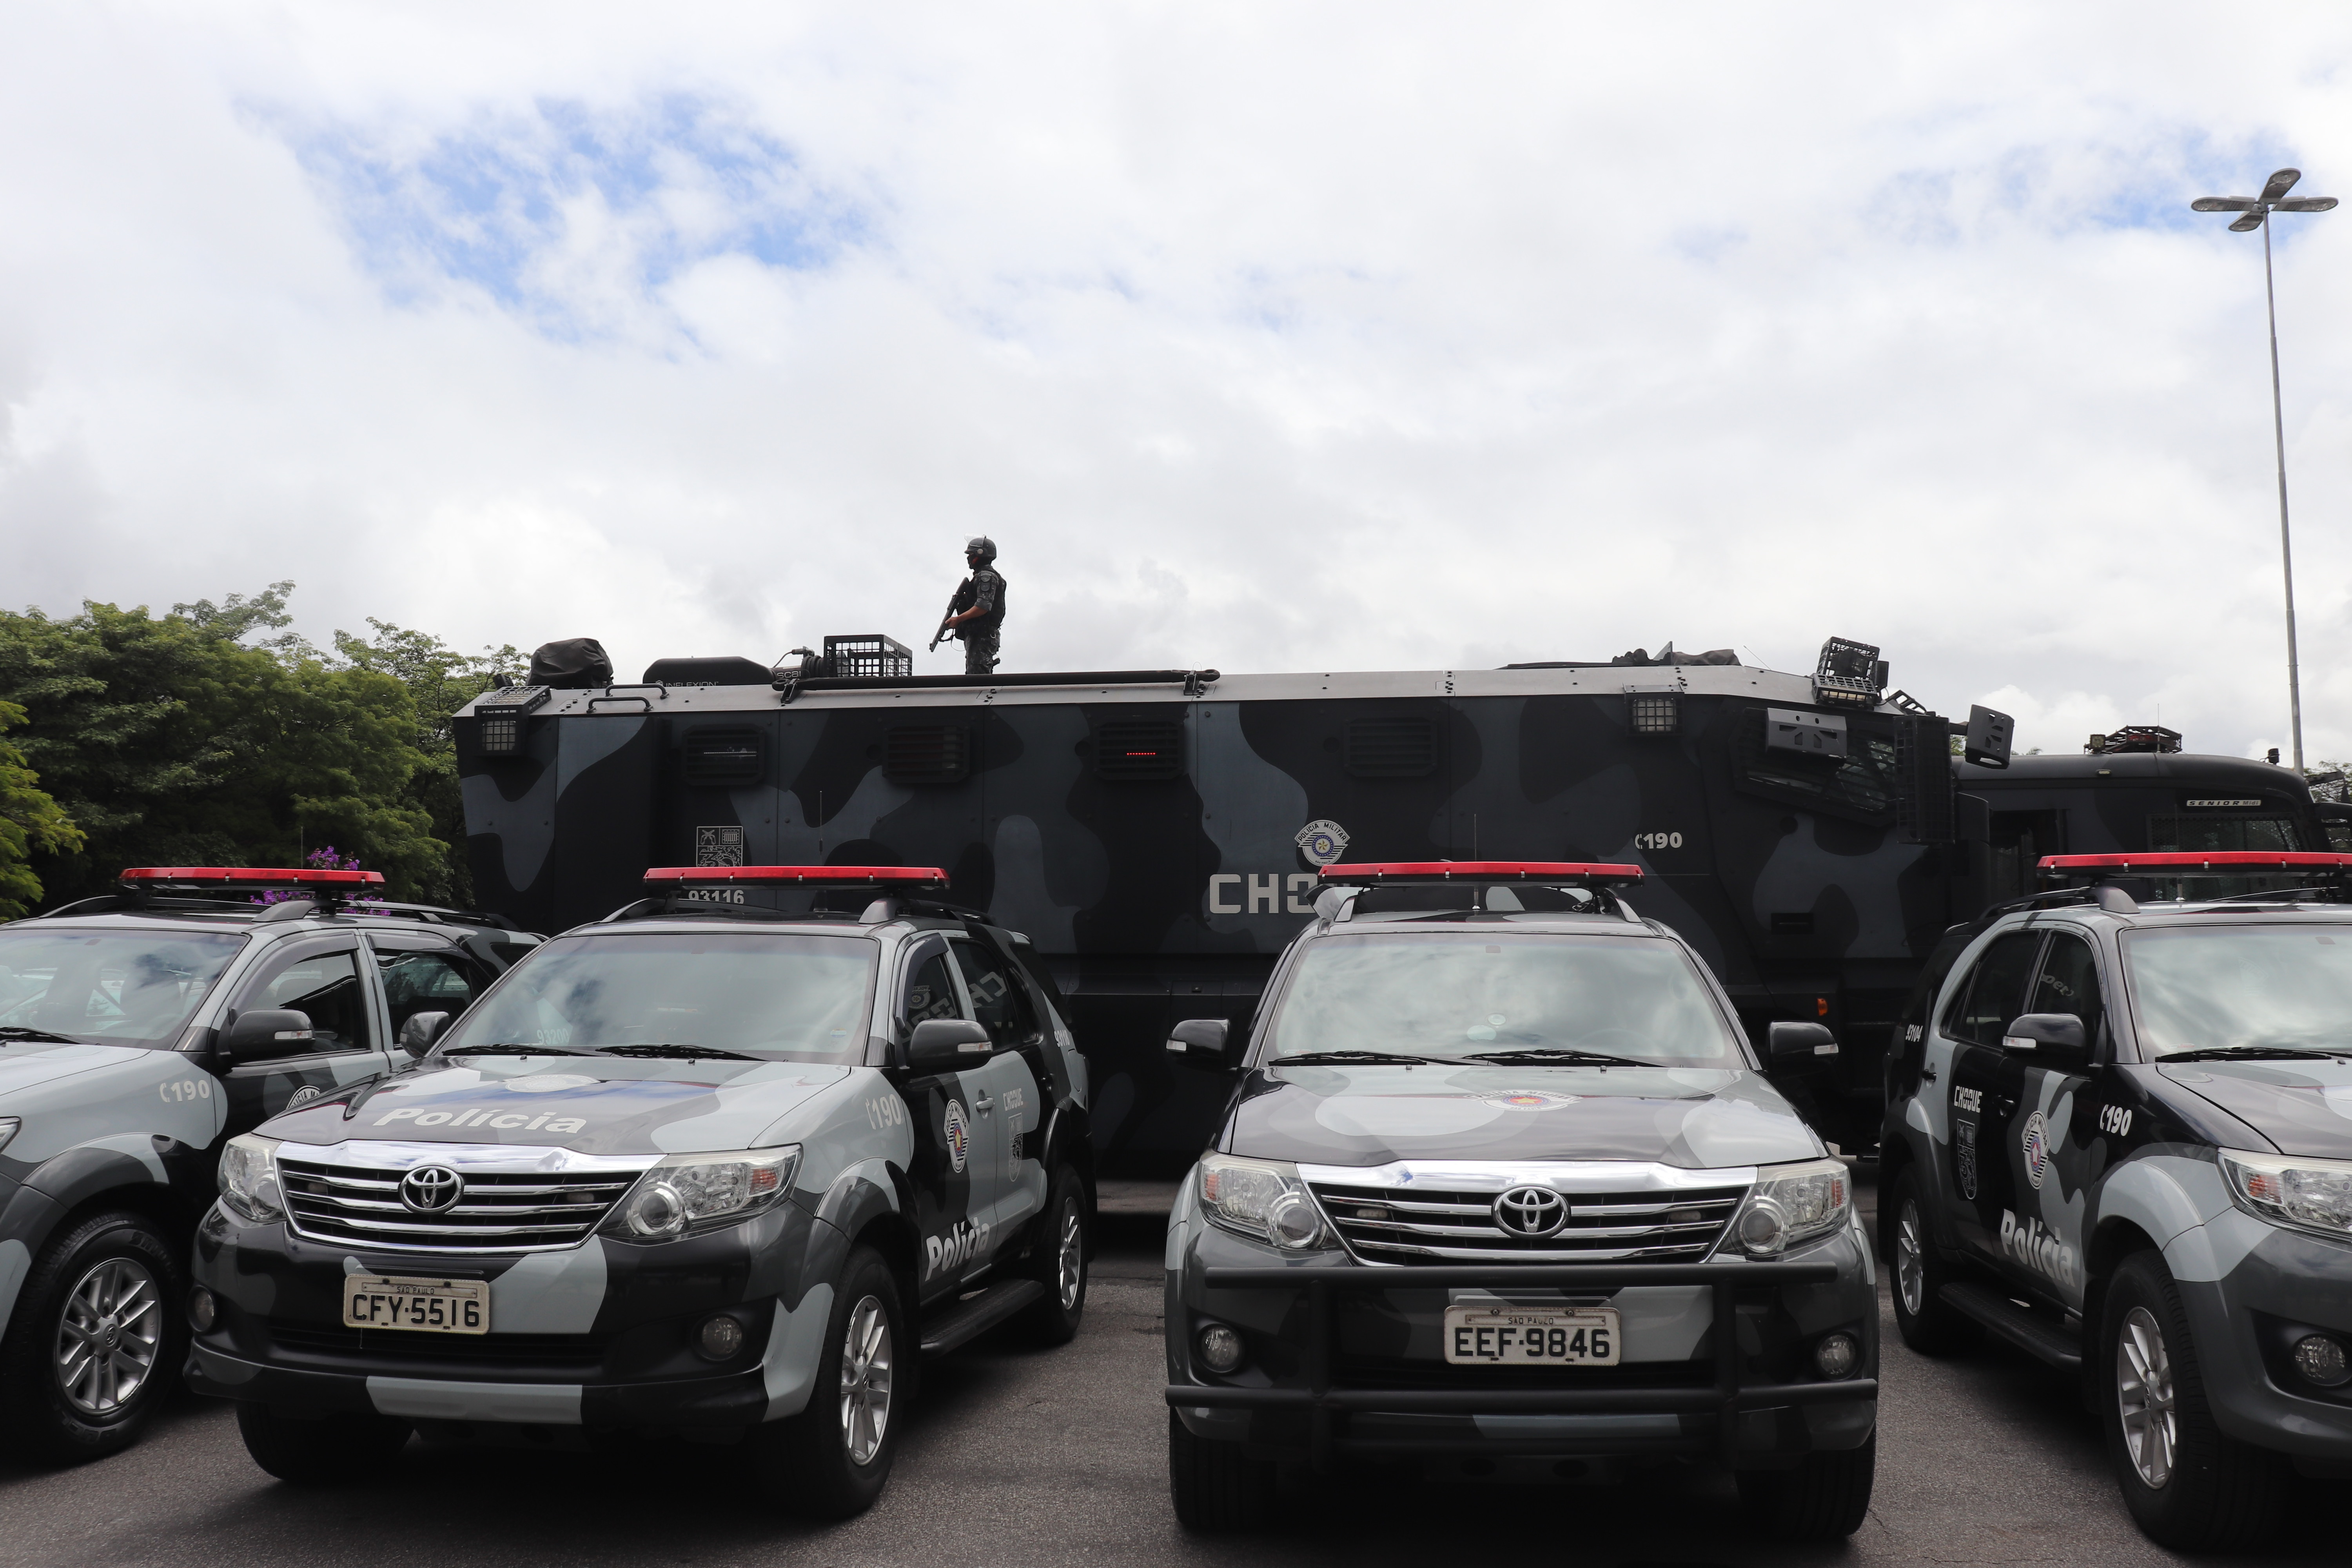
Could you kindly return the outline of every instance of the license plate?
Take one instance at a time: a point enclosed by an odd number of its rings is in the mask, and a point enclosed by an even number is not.
[[[468,1334],[488,1333],[489,1325],[488,1281],[439,1279],[352,1275],[346,1278],[343,1289],[343,1323],[349,1327]]]
[[[1620,1363],[1620,1314],[1615,1309],[1520,1307],[1458,1303],[1444,1309],[1444,1360],[1451,1364],[1610,1366]]]

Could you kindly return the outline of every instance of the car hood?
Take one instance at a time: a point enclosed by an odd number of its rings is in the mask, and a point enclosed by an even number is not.
[[[1402,1159],[1643,1161],[1692,1169],[1713,1169],[1805,1159],[1825,1153],[1824,1145],[1762,1075],[1745,1069],[1339,1066],[1287,1063],[1256,1069],[1245,1082],[1219,1147],[1234,1154],[1323,1164],[1369,1166]]]
[[[2269,1139],[2284,1153],[2352,1160],[2352,1061],[2287,1060],[2262,1062],[2200,1062],[2158,1066],[2161,1076],[2225,1110]]]
[[[803,1105],[850,1077],[848,1067],[793,1062],[676,1061],[611,1058],[489,1058],[456,1064],[432,1064],[286,1111],[259,1129],[267,1136],[325,1146],[359,1139],[568,1148],[584,1153],[631,1154],[730,1151],[790,1141],[785,1124]]]
[[[68,1077],[153,1057],[145,1048],[75,1043],[16,1042],[0,1044],[0,1113],[7,1110],[9,1096]]]

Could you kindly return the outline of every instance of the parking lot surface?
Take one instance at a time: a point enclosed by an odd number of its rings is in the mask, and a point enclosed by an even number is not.
[[[249,1463],[227,1407],[184,1395],[144,1443],[115,1459],[58,1473],[0,1468],[0,1563],[26,1568],[170,1565],[501,1568],[510,1564],[961,1564],[1162,1563],[1375,1565],[1480,1561],[1611,1564],[1646,1568],[1822,1563],[2134,1564],[2180,1561],[2141,1538],[2116,1494],[2095,1422],[2063,1378],[2005,1348],[1939,1363],[1911,1355],[1886,1325],[1878,1479],[1871,1519],[1846,1547],[1787,1549],[1758,1542],[1743,1526],[1729,1479],[1699,1471],[1642,1486],[1313,1483],[1285,1491],[1282,1523],[1255,1538],[1189,1538],[1174,1523],[1165,1484],[1159,1222],[1147,1193],[1126,1187],[1104,1203],[1103,1240],[1084,1333],[1067,1348],[1041,1352],[982,1343],[927,1371],[888,1489],[874,1510],[842,1526],[811,1527],[772,1516],[743,1493],[730,1452],[697,1448],[556,1452],[410,1446],[384,1472],[331,1490],[300,1490],[275,1482]],[[2310,1483],[2273,1564],[2341,1563],[2344,1551],[2324,1483]]]

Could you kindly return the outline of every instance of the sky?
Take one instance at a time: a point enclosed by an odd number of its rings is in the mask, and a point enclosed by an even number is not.
[[[317,640],[371,617],[428,629],[456,647],[595,636],[627,676],[661,655],[740,654],[768,662],[827,633],[887,632],[919,649],[918,668],[952,668],[954,645],[921,655],[974,531],[992,535],[1009,584],[1004,668],[1473,668],[1543,658],[1736,647],[1744,661],[1807,670],[1830,636],[1881,645],[1898,687],[1949,714],[1981,701],[2015,714],[2021,747],[2076,751],[2090,731],[2145,721],[2181,730],[2192,750],[2255,755],[2288,744],[2278,528],[2260,237],[2186,205],[2202,194],[2252,195],[2273,167],[2306,172],[2297,194],[2352,195],[2352,10],[2340,5],[133,4],[90,0],[0,5],[0,604],[68,615],[84,599],[147,605],[247,592],[292,579],[298,627]],[[2275,242],[2308,754],[2352,758],[2352,213],[2280,219]]]

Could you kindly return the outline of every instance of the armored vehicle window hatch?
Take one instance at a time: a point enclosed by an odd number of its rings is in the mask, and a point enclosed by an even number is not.
[[[1345,731],[1345,769],[1349,775],[1361,779],[1404,779],[1426,777],[1437,767],[1437,742],[1433,721],[1419,718],[1371,718],[1347,721]]]
[[[970,773],[970,732],[961,725],[891,726],[886,732],[883,759],[884,778],[894,784],[950,784],[961,782]]]
[[[1178,777],[1184,772],[1183,723],[1175,718],[1103,720],[1095,725],[1091,740],[1096,775],[1107,781],[1135,782],[1160,781]]]
[[[763,781],[765,773],[765,733],[751,726],[701,726],[688,730],[682,746],[681,766],[684,782],[692,786],[719,786],[754,784]]]

